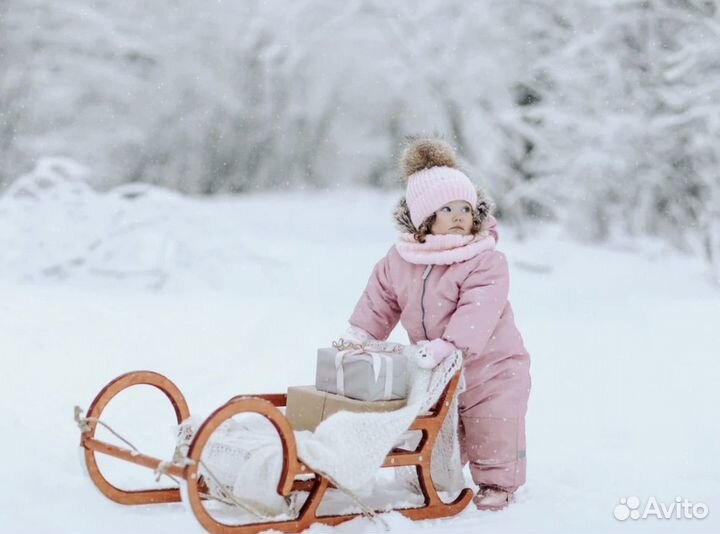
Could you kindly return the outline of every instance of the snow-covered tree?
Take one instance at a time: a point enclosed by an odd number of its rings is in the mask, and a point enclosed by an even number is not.
[[[720,21],[715,3],[667,0],[660,2],[639,1],[597,2],[548,2],[544,7],[556,25],[548,51],[534,64],[525,83],[537,97],[526,114],[535,133],[537,151],[527,166],[547,194],[534,198],[556,205],[552,211],[567,221],[569,227],[583,238],[602,239],[617,233],[661,235],[680,246],[689,246],[688,237],[700,238],[710,259],[717,257],[717,196],[720,186],[717,163],[720,149],[718,123],[720,107]]]
[[[718,147],[720,24],[716,0],[510,0],[483,2],[456,0],[389,3],[378,0],[299,0],[290,4],[255,0],[199,3],[189,0],[101,3],[87,1],[7,0],[0,5],[0,182],[4,187],[46,156],[70,157],[91,169],[92,186],[105,190],[125,182],[147,182],[194,194],[230,193],[285,187],[334,187],[357,182],[377,186],[399,185],[395,162],[405,134],[442,134],[458,147],[464,169],[495,198],[501,216],[523,231],[536,218],[557,218],[585,239],[604,239],[617,233],[662,235],[680,247],[701,246],[710,261],[718,263]]]

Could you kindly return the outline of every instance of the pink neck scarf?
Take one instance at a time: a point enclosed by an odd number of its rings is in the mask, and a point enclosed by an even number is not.
[[[482,251],[495,248],[495,239],[487,231],[474,235],[457,235],[453,234],[439,235],[427,235],[425,243],[416,242],[413,234],[407,233],[400,234],[400,241],[394,246],[401,257],[410,263],[428,265],[428,264],[447,265],[464,261],[473,257]]]

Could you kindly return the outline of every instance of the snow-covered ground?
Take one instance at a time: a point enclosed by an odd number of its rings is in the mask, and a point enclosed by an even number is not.
[[[106,381],[130,369],[152,369],[167,375],[182,389],[194,413],[207,414],[235,393],[282,392],[289,385],[313,383],[315,350],[340,334],[374,264],[391,245],[395,236],[389,214],[399,194],[356,190],[267,194],[195,201],[154,191],[131,200],[118,194],[97,195],[79,187],[53,195],[15,191],[0,202],[0,350],[3,376],[0,399],[5,414],[0,420],[3,484],[0,493],[0,532],[115,533],[202,532],[201,528],[181,504],[131,508],[115,504],[98,494],[81,470],[78,459],[79,432],[71,417],[75,403],[85,408]],[[499,248],[510,257],[511,299],[532,360],[533,388],[528,416],[528,481],[509,510],[494,514],[469,508],[456,517],[413,524],[395,512],[385,516],[393,532],[720,532],[719,329],[720,293],[707,277],[707,268],[699,259],[683,257],[652,241],[596,247],[573,243],[553,227],[539,228],[528,241],[514,240],[511,229],[502,227]],[[171,454],[174,437],[170,407],[158,392],[124,392],[106,413],[141,450],[163,458]],[[614,519],[613,510],[629,495],[670,505],[677,496],[706,505],[710,514],[703,519]],[[333,528],[316,525],[309,532],[381,532],[381,526],[363,518]],[[152,472],[106,464],[116,477],[154,484]],[[407,341],[399,328],[390,339]]]

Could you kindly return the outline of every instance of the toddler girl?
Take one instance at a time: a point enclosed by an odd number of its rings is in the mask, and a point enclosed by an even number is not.
[[[507,505],[516,489],[526,481],[525,417],[530,386],[529,357],[515,324],[508,296],[509,277],[506,257],[494,248],[498,237],[495,220],[490,213],[490,201],[457,167],[455,155],[451,147],[438,139],[415,139],[408,144],[401,159],[402,170],[407,181],[406,193],[394,213],[401,234],[398,241],[376,265],[349,321],[350,327],[344,338],[360,343],[369,339],[385,340],[400,320],[412,343],[422,345],[422,352],[435,365],[457,348],[463,352],[466,389],[459,396],[460,441],[464,463],[469,461],[473,480],[480,487],[473,501],[480,510],[499,510]]]

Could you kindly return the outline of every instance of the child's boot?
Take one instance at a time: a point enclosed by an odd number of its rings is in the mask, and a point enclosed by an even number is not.
[[[487,485],[481,486],[473,500],[478,510],[485,511],[498,511],[504,509],[510,503],[513,494],[497,486]]]

